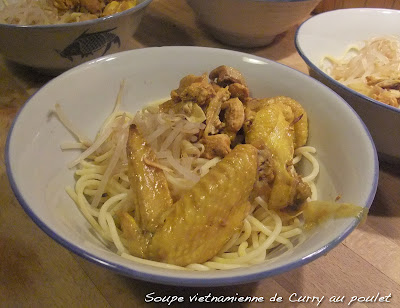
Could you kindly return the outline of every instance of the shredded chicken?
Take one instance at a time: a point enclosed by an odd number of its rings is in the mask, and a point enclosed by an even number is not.
[[[200,140],[204,145],[205,149],[202,155],[202,157],[206,158],[207,159],[212,159],[215,157],[219,157],[223,158],[224,157],[231,151],[230,144],[231,144],[229,136],[225,134],[219,134],[215,135],[207,136]]]
[[[222,104],[221,109],[225,111],[224,118],[225,127],[224,125],[224,131],[231,139],[235,139],[236,133],[242,128],[244,121],[244,108],[242,103],[237,97],[229,99]]]
[[[188,101],[197,103],[200,106],[208,103],[215,94],[214,88],[212,86],[208,81],[207,77],[205,74],[201,76],[189,75],[183,78],[180,83],[179,88],[171,92],[171,97],[173,101],[178,102],[188,102]]]
[[[249,90],[247,86],[240,83],[234,83],[229,85],[229,90],[231,94],[231,97],[237,97],[243,102],[244,102],[248,99],[250,95]]]

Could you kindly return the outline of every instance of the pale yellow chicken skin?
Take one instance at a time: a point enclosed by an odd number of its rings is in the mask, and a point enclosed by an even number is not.
[[[176,264],[182,266],[193,263],[202,263],[215,256],[234,233],[240,231],[244,219],[248,214],[250,207],[248,199],[256,178],[257,162],[257,149],[250,145],[239,145],[233,150],[206,175],[174,205],[174,210],[166,217],[166,222],[160,230],[154,234],[149,249],[151,259],[163,262]]]
[[[281,97],[260,103],[252,115],[251,122],[246,129],[246,142],[254,145],[260,149],[266,148],[271,154],[269,167],[272,168],[273,177],[271,183],[265,183],[270,186],[265,188],[267,203],[271,209],[282,209],[290,206],[299,207],[311,195],[311,191],[308,185],[302,181],[295,171],[292,162],[295,147],[304,145],[308,135],[307,120],[305,112],[299,115],[297,107],[298,103],[288,98]],[[299,125],[299,120],[303,120]]]
[[[202,263],[215,256],[234,233],[239,231],[249,210],[248,199],[256,178],[257,166],[257,149],[250,145],[238,145],[191,189],[186,193],[173,205],[171,210],[165,210],[163,217],[165,221],[148,232],[149,224],[143,223],[142,213],[136,220],[126,212],[120,214],[121,226],[126,244],[130,252],[134,255],[154,260],[183,266],[193,263]],[[143,179],[154,179],[153,169],[142,166],[142,159],[139,163],[132,161],[137,158],[132,154],[128,156],[131,165],[139,164],[140,168],[132,168],[133,174],[129,172],[132,184],[136,185],[143,203],[162,206],[166,198],[165,193],[156,191],[160,186],[155,185],[150,191],[140,191],[146,183]],[[143,149],[146,145],[134,140],[129,142],[129,151],[138,153],[151,152],[151,149]],[[135,208],[135,219],[137,211],[143,212],[143,204],[137,203]],[[147,207],[145,213],[154,218],[161,217],[156,215],[156,211],[149,212]],[[157,182],[164,182],[160,173]],[[139,146],[135,151],[131,146]],[[207,241],[211,236],[213,241]],[[138,187],[137,179],[140,183]],[[155,219],[160,223],[160,219]]]
[[[127,147],[129,178],[133,195],[135,211],[135,219],[142,229],[146,231],[154,232],[158,226],[164,223],[164,217],[168,210],[172,208],[173,203],[165,176],[162,170],[157,167],[157,160],[154,152],[144,139],[135,125],[131,125],[129,135]]]

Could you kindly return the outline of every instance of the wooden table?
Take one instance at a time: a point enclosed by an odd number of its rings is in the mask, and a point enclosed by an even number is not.
[[[289,302],[299,300],[299,296],[325,297],[320,307],[346,307],[352,297],[385,296],[390,303],[354,303],[350,307],[400,307],[400,167],[382,163],[377,194],[366,223],[355,231],[341,244],[326,255],[305,266],[275,277],[244,285],[215,288],[179,288],[140,281],[124,277],[78,257],[55,242],[37,227],[25,213],[15,198],[8,182],[5,167],[4,148],[8,130],[16,113],[30,95],[43,85],[49,78],[0,59],[0,261],[0,307],[150,307],[159,305],[145,302],[146,295],[152,292],[159,296],[172,295],[184,296],[186,300],[180,307],[188,307],[189,296],[198,295],[238,295],[263,297],[266,302],[248,305],[252,307],[317,307],[316,302]],[[202,27],[196,23],[193,13],[184,0],[153,0],[132,43],[132,48],[168,45],[192,45],[230,48],[219,43],[203,31]],[[307,67],[295,50],[293,41],[295,29],[291,29],[276,40],[271,46],[244,51],[281,62],[306,73]],[[343,302],[334,304],[329,302],[331,296],[344,297]],[[269,299],[276,294],[282,297],[282,303],[270,303]],[[202,307],[207,305],[196,304],[190,307]],[[224,306],[237,307],[238,303]]]

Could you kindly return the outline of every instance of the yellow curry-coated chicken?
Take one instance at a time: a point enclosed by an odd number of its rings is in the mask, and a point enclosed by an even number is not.
[[[295,171],[292,165],[292,161],[295,147],[304,145],[307,139],[308,132],[306,115],[304,109],[300,115],[299,104],[293,100],[288,98],[281,97],[276,99],[254,102],[249,104],[247,115],[248,119],[252,118],[246,128],[246,142],[254,145],[261,150],[265,148],[270,155],[267,167],[272,169],[271,170],[268,182],[264,184],[268,187],[261,188],[268,194],[264,195],[271,209],[282,209],[289,206],[299,206],[311,195],[311,191],[308,185],[302,181]],[[298,122],[302,120],[299,126]]]
[[[121,12],[136,6],[137,2],[136,0],[122,0],[118,1],[102,0],[53,0],[53,3],[56,8],[62,11],[71,10],[75,12],[86,12],[91,13],[94,18],[102,16],[106,16]]]
[[[248,199],[256,178],[257,166],[257,149],[251,145],[239,145],[204,176],[200,180],[192,189],[188,191],[169,209],[170,198],[165,191],[165,177],[161,170],[157,174],[154,167],[157,163],[151,149],[146,144],[138,131],[133,127],[129,138],[128,145],[129,175],[136,196],[135,219],[127,212],[120,213],[121,228],[129,251],[136,256],[183,266],[193,263],[200,263],[214,257],[235,232],[239,231],[249,210]],[[144,166],[149,162],[142,157],[147,157],[152,161],[148,167]],[[162,208],[156,210],[157,205]],[[167,205],[163,204],[167,199]]]
[[[171,208],[173,203],[165,176],[162,170],[157,167],[157,160],[154,152],[144,139],[135,125],[131,125],[129,132],[127,147],[129,178],[134,197],[135,219],[142,229],[146,231],[154,232],[158,226],[164,222],[163,217],[167,211]]]
[[[249,130],[249,124],[251,124],[257,112],[266,107],[273,104],[283,104],[291,109],[282,109],[282,112],[286,110],[285,114],[286,120],[292,122],[292,129],[294,129],[294,149],[305,145],[307,141],[308,137],[308,117],[306,112],[299,102],[289,97],[283,96],[277,96],[277,97],[257,99],[252,99],[247,102],[246,105],[245,115],[246,121],[244,126],[245,130]]]
[[[204,262],[216,255],[236,231],[240,231],[244,218],[248,215],[249,207],[248,199],[256,178],[257,162],[257,149],[250,145],[238,145],[188,192],[184,194],[180,200],[175,203],[173,211],[169,214],[163,227],[154,234],[149,249],[150,258],[154,260],[181,265]]]

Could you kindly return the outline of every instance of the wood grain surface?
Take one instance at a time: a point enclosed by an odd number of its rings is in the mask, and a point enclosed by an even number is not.
[[[357,229],[342,243],[326,255],[309,264],[278,276],[245,285],[214,288],[186,288],[167,286],[145,282],[125,277],[83,259],[63,248],[39,229],[23,210],[14,196],[6,175],[4,151],[7,134],[14,117],[29,96],[51,79],[27,68],[10,63],[0,57],[0,275],[0,307],[159,307],[168,305],[152,302],[146,303],[145,299],[154,291],[154,296],[184,296],[185,302],[170,306],[194,307],[317,307],[316,297],[324,298],[319,307],[400,307],[400,167],[381,163],[378,190],[366,223]],[[293,41],[296,27],[278,37],[270,46],[254,49],[237,49],[226,46],[214,40],[196,20],[193,13],[184,0],[153,0],[140,26],[131,43],[131,48],[142,48],[150,46],[177,45],[192,45],[234,49],[275,60],[307,73],[307,67],[295,50]],[[264,297],[264,303],[241,304],[237,303],[221,304],[189,303],[189,296],[206,296],[210,293],[214,296],[233,296],[238,295]],[[347,304],[353,297],[374,299],[379,292],[378,298],[384,296],[388,302],[358,303]],[[301,296],[315,297],[314,302],[294,301]],[[277,295],[282,297],[282,302],[270,302],[270,298]],[[333,296],[344,299],[342,303],[330,303]]]
[[[375,8],[400,9],[400,1],[396,0],[322,0],[318,6],[316,7],[315,12],[319,13],[335,9],[354,8],[362,8],[364,7]]]

